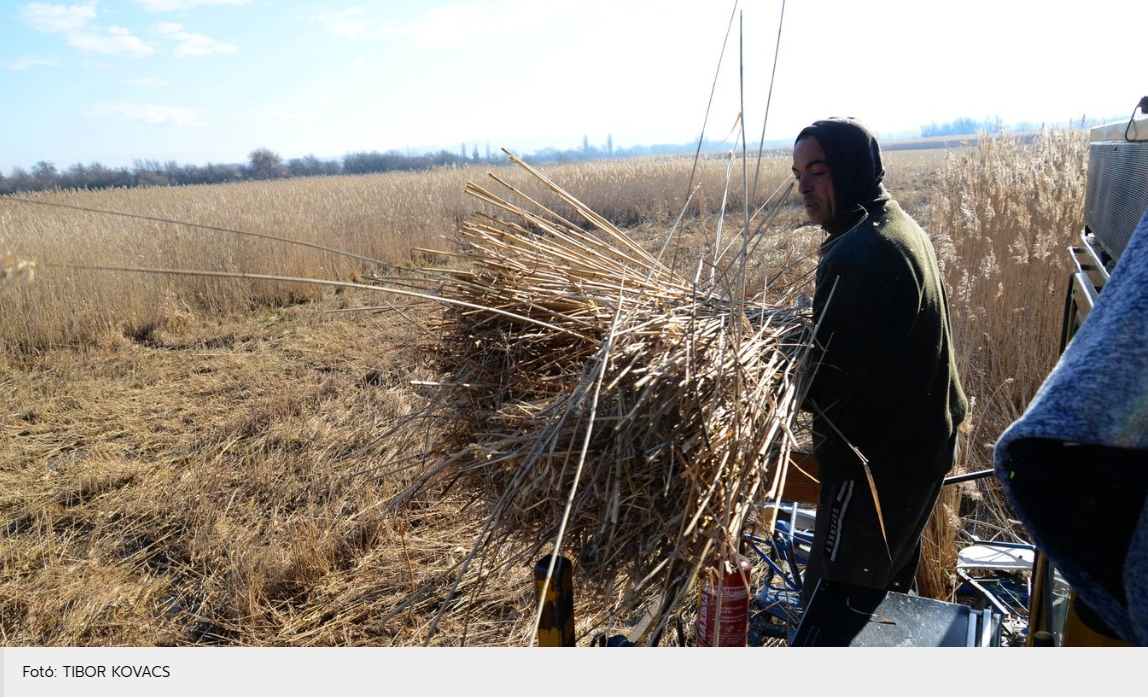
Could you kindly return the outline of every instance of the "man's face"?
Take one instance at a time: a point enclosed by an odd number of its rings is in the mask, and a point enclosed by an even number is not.
[[[817,225],[823,225],[831,219],[835,213],[835,193],[830,171],[823,149],[818,140],[811,136],[806,136],[794,145],[792,170],[797,183],[798,193],[803,199],[806,212],[811,222]]]

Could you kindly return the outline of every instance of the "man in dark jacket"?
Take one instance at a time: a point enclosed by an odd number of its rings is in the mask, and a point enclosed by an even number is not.
[[[894,201],[882,183],[884,173],[877,139],[865,126],[852,119],[835,118],[816,122],[799,133],[793,152],[793,170],[809,219],[827,232],[817,270],[813,314],[818,327],[811,381],[804,406],[813,413],[813,453],[821,486],[812,552],[806,571],[803,596],[808,604],[820,578],[866,587],[907,592],[914,588],[922,532],[935,505],[945,476],[955,462],[957,430],[968,407],[955,367],[946,297],[932,244],[920,226]]]

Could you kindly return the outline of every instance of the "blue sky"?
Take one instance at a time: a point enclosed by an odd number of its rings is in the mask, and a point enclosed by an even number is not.
[[[705,136],[719,141],[729,134],[739,111],[739,42],[743,45],[746,121],[751,140],[760,136],[782,0],[746,0],[736,3],[669,0],[532,0],[401,2],[234,0],[91,0],[61,3],[0,1],[0,172],[48,160],[61,169],[75,163],[129,166],[137,159],[175,160],[183,164],[244,162],[252,150],[266,146],[287,159],[308,154],[337,159],[350,152],[395,149],[406,152],[506,147],[517,152],[580,146],[584,136],[597,146],[611,136],[615,145],[692,142],[700,135],[715,74],[719,75]],[[918,133],[922,125],[965,117],[1041,124],[1088,118],[1126,117],[1148,89],[1137,50],[1148,9],[1142,2],[1094,0],[1084,3],[1025,0],[908,1],[787,0],[766,139],[789,139],[806,123],[828,115],[850,115],[864,119],[884,137]],[[719,72],[718,61],[731,14],[737,18]]]

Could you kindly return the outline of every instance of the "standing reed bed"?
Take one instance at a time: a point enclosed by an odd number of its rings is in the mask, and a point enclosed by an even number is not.
[[[0,309],[8,321],[0,330],[0,345],[11,351],[29,351],[57,345],[88,345],[114,341],[114,336],[137,337],[164,326],[175,314],[222,315],[318,297],[315,287],[306,283],[252,284],[190,276],[121,274],[78,269],[82,266],[160,268],[248,273],[271,273],[302,278],[352,279],[379,269],[370,259],[392,264],[409,262],[411,247],[427,244],[439,234],[438,220],[418,219],[413,202],[440,190],[420,180],[363,177],[346,188],[324,179],[195,187],[172,187],[96,192],[54,192],[25,197],[0,199],[0,244],[38,263],[41,281],[0,297]],[[323,251],[336,246],[358,253],[360,260]]]
[[[1078,240],[1082,230],[1088,154],[1087,132],[1075,129],[1047,129],[1026,143],[1021,136],[1003,134],[979,139],[979,146],[949,157],[941,169],[933,226],[941,241],[939,249],[952,297],[954,336],[962,379],[973,399],[964,440],[963,460],[970,471],[992,467],[992,446],[1005,428],[1021,415],[1058,358],[1065,300],[1072,266],[1067,248]],[[984,515],[1007,527],[1007,507],[998,501]],[[995,492],[992,481],[981,481],[979,486]]]
[[[280,275],[306,279],[355,280],[376,275],[392,265],[417,265],[435,261],[412,255],[412,250],[441,247],[474,205],[465,193],[466,181],[480,177],[484,169],[469,167],[426,172],[298,179],[216,185],[95,191],[59,191],[0,198],[0,251],[39,265],[40,283],[27,285],[0,296],[0,349],[22,353],[60,345],[83,346],[144,334],[180,315],[215,316],[318,297],[315,285],[284,283],[249,283],[189,276],[119,275],[76,269],[75,265],[161,268]],[[585,184],[589,204],[611,216],[643,221],[681,208],[691,163],[687,158],[553,165],[555,175]],[[725,163],[703,160],[696,175],[706,191],[718,189]],[[718,201],[709,201],[698,215],[716,216]],[[523,173],[499,167],[511,181],[523,182]],[[325,252],[322,247],[346,251],[359,258]]]
[[[9,253],[0,258],[0,292],[7,289],[31,280],[34,274],[34,264],[19,258]]]

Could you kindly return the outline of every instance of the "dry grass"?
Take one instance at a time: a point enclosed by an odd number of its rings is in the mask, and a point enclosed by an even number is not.
[[[36,279],[0,293],[0,417],[0,641],[13,645],[242,644],[259,645],[420,644],[492,510],[475,492],[457,488],[412,510],[392,511],[382,505],[403,488],[436,434],[392,428],[426,406],[429,394],[413,382],[440,378],[412,348],[426,342],[430,309],[376,293],[195,278],[83,272],[58,266],[73,263],[218,269],[365,280],[387,268],[306,248],[167,224],[0,201],[0,249],[36,263]],[[1068,133],[1028,147],[1006,141],[963,152],[948,162],[930,157],[901,166],[901,152],[887,155],[891,190],[937,239],[950,290],[965,383],[974,402],[961,468],[987,468],[986,446],[1029,397],[1056,355],[1033,353],[1057,333],[1067,259],[1061,251],[1076,238],[1083,198],[1081,134]],[[156,190],[42,195],[47,200],[240,229],[348,250],[388,264],[448,264],[413,248],[448,249],[461,219],[478,208],[462,191],[482,171],[459,171]],[[547,173],[654,253],[686,198],[689,161],[665,160],[551,167]],[[533,631],[531,571],[506,565],[529,548],[476,557],[431,644],[524,645]],[[801,227],[801,210],[788,205],[751,262],[750,293],[759,292],[776,269],[790,270],[775,286],[798,288],[814,265],[818,232]],[[727,162],[704,162],[701,191],[665,259],[675,271],[690,276],[711,245]],[[605,622],[601,611],[616,601],[579,588],[578,613],[583,634]],[[388,302],[400,312],[387,314],[325,312]],[[951,553],[951,526],[936,545],[938,557]],[[788,160],[772,163],[775,182],[788,171]],[[968,497],[947,510],[968,516]]]

